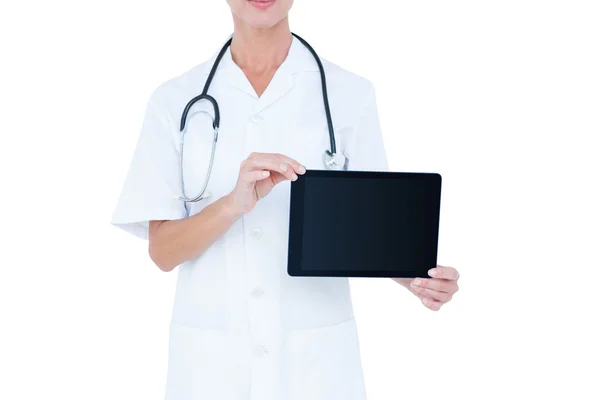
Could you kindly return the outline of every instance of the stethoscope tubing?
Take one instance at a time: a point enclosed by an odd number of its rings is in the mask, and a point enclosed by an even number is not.
[[[201,94],[191,99],[185,107],[182,113],[180,124],[180,173],[182,194],[179,199],[186,202],[197,202],[202,199],[208,185],[213,164],[218,136],[220,121],[220,113],[218,103],[215,98],[208,94],[208,90],[216,72],[218,66],[227,49],[231,44],[233,38],[230,38],[223,46],[218,54],[212,67]],[[200,100],[207,100],[212,104],[214,112],[213,123],[213,139],[211,153],[207,175],[200,193],[196,196],[189,199],[185,193],[185,184],[183,175],[184,161],[183,163],[184,139],[188,114],[193,105]],[[323,102],[326,116],[330,141],[330,149],[326,150],[325,163],[326,167],[332,170],[335,165],[336,149],[335,136],[327,92],[326,77],[323,66],[319,57],[316,52],[308,42],[296,34],[292,33],[311,53],[316,61],[319,69],[321,82]]]

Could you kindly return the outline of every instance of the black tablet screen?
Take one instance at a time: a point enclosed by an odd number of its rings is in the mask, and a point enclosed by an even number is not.
[[[354,177],[308,176],[303,183],[303,211],[301,239],[302,243],[300,268],[307,273],[329,272],[334,275],[339,271],[346,271],[348,276],[368,276],[377,271],[376,276],[427,276],[426,271],[436,265],[439,215],[439,187],[431,177],[412,175],[410,179],[395,178],[367,177]]]

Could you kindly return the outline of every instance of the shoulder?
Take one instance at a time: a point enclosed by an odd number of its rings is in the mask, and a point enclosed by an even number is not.
[[[188,69],[158,84],[152,91],[149,98],[149,103],[155,107],[170,113],[180,112],[188,101],[193,97],[200,94],[208,76],[207,68],[210,68],[210,59]]]
[[[339,65],[326,59],[321,58],[325,75],[327,87],[327,91],[332,117],[340,128],[340,133],[347,128],[354,130],[359,123],[368,106],[376,106],[375,97],[375,87],[371,80]]]
[[[201,91],[204,84],[207,78],[207,74],[205,73],[206,65],[209,61],[206,62],[196,65],[183,72],[171,77],[168,79],[158,84],[154,89],[150,97],[156,101],[172,100],[171,99],[181,96],[187,96],[192,87],[195,93]]]
[[[320,58],[326,74],[327,84],[331,91],[336,93],[337,97],[341,97],[348,98],[362,105],[364,103],[361,99],[367,100],[374,92],[374,86],[371,80],[326,59]]]

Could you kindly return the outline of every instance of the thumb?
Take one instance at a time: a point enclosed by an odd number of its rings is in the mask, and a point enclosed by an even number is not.
[[[271,175],[271,179],[273,186],[287,179],[283,174],[276,172],[272,172]]]

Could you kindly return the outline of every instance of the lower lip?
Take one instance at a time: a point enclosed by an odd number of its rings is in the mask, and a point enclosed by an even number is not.
[[[269,8],[274,4],[276,0],[264,1],[249,0],[250,4],[254,7],[263,10],[265,10]]]

